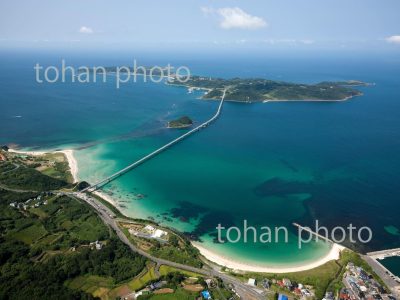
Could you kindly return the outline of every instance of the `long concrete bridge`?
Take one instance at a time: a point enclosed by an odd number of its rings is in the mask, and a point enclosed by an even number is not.
[[[126,173],[148,160],[154,157],[170,147],[196,132],[201,130],[209,125],[218,118],[221,113],[222,107],[225,99],[226,89],[223,92],[218,108],[216,112],[210,119],[189,131],[154,151],[147,155],[124,168],[102,180],[88,187],[80,192],[84,192],[88,191],[92,192],[98,189],[112,181],[118,177]]]

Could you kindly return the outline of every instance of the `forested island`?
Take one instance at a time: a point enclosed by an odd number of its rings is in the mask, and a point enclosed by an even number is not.
[[[167,127],[170,128],[186,128],[192,126],[193,122],[188,116],[184,116],[175,120],[169,121]]]
[[[280,101],[341,101],[349,99],[353,97],[362,95],[362,92],[353,88],[357,86],[368,86],[368,83],[353,80],[336,82],[322,82],[315,84],[302,84],[271,80],[259,78],[239,78],[227,79],[196,76],[192,76],[187,82],[182,83],[177,80],[171,79],[167,83],[191,88],[204,89],[208,91],[203,95],[202,99],[221,99],[224,89],[226,89],[226,101],[251,102]]]

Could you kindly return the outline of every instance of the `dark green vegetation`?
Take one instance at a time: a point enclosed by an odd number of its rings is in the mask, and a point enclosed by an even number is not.
[[[358,81],[334,82],[323,82],[316,84],[300,84],[276,81],[258,78],[251,78],[247,79],[239,78],[228,79],[203,77],[197,76],[192,76],[187,82],[183,83],[176,81],[169,82],[178,85],[201,88],[210,90],[202,97],[205,99],[220,99],[223,93],[223,89],[227,89],[225,99],[243,102],[251,102],[271,100],[344,100],[356,96],[363,95],[360,91],[353,89],[354,86],[364,86],[368,84]]]
[[[33,168],[18,164],[13,164],[9,162],[4,162],[0,164],[0,184],[6,186],[10,188],[20,188],[24,190],[44,191],[55,190],[68,186],[67,182],[51,177],[43,174]]]
[[[111,237],[108,228],[104,226],[99,218],[85,205],[73,199],[63,196],[48,200],[48,204],[37,208],[33,208],[23,211],[10,207],[9,203],[17,201],[23,201],[32,197],[33,193],[18,193],[0,190],[0,225],[1,231],[0,262],[1,278],[0,299],[25,299],[29,297],[36,299],[66,299],[87,297],[80,292],[74,291],[63,286],[65,281],[81,275],[90,274],[110,277],[117,283],[135,276],[143,269],[145,262],[144,258],[132,252],[115,237]],[[100,239],[106,245],[100,250],[90,250],[89,243]]]
[[[175,120],[173,120],[168,122],[168,127],[171,128],[183,128],[190,127],[193,123],[193,122],[189,117],[185,116],[179,118]]]
[[[177,242],[176,244],[170,243],[166,245],[161,245],[159,242],[155,241],[153,246],[149,252],[153,255],[157,257],[161,258],[178,263],[187,265],[199,268],[201,268],[203,264],[199,258],[199,254],[198,250],[191,245],[189,241],[185,240],[183,244]]]
[[[23,153],[19,153],[4,151],[3,150],[0,154],[6,157],[7,162],[12,164],[15,166],[24,166],[30,169],[38,171],[44,175],[66,182],[71,183],[73,182],[73,178],[69,171],[69,166],[68,161],[65,155],[60,152],[46,153],[39,155],[28,155]]]

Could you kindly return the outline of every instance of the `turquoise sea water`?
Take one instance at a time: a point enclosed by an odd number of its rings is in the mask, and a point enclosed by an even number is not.
[[[322,243],[312,243],[298,250],[292,221],[310,226],[316,218],[322,224],[331,228],[341,225],[370,226],[375,234],[368,245],[357,245],[362,249],[380,249],[400,246],[399,236],[395,234],[400,227],[400,206],[398,199],[400,156],[399,112],[400,60],[398,56],[385,57],[379,56],[356,58],[343,55],[319,57],[311,56],[285,58],[277,56],[239,57],[182,59],[174,57],[147,56],[143,58],[147,64],[164,63],[187,64],[195,74],[229,77],[264,77],[274,79],[309,83],[327,80],[343,80],[354,79],[377,83],[376,86],[362,88],[364,96],[340,103],[279,103],[253,104],[225,103],[221,117],[211,126],[166,151],[110,184],[104,189],[117,200],[124,213],[135,217],[150,218],[176,228],[202,240],[209,249],[244,262],[271,265],[293,265],[324,256],[329,247]],[[110,174],[149,153],[186,131],[165,129],[165,122],[178,116],[189,115],[197,124],[207,119],[216,111],[217,102],[199,100],[200,92],[188,94],[186,89],[162,84],[139,83],[127,85],[116,91],[113,80],[105,84],[82,85],[69,83],[36,85],[31,67],[37,60],[47,63],[59,60],[58,56],[30,55],[20,59],[17,55],[3,54],[1,61],[1,118],[4,122],[0,130],[0,143],[16,143],[22,147],[49,148],[73,147],[80,166],[79,177],[92,182]],[[261,244],[257,243],[219,244],[213,242],[216,224],[241,226],[245,218],[251,226],[286,226],[291,229],[289,244],[281,243]],[[130,62],[125,59],[79,56],[69,57],[74,64],[97,64],[112,65]]]

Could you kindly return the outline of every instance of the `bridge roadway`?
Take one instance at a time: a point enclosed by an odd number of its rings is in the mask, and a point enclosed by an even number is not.
[[[151,153],[147,155],[135,162],[124,168],[104,179],[82,190],[81,192],[84,192],[88,191],[92,192],[96,190],[120,176],[141,164],[155,156],[182,140],[194,133],[206,127],[211,123],[218,118],[221,112],[226,92],[226,89],[225,89],[222,96],[216,113],[210,119],[191,130],[182,135],[161,147]]]

